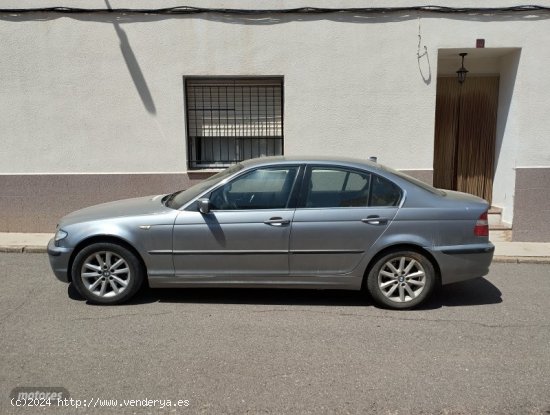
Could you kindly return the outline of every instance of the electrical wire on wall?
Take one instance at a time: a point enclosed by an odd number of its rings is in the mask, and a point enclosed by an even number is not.
[[[46,7],[42,8],[22,8],[0,9],[0,13],[16,14],[37,13],[83,14],[99,13],[118,14],[163,15],[184,15],[208,13],[215,13],[231,15],[256,15],[279,14],[320,14],[337,13],[360,14],[366,15],[405,12],[418,12],[444,14],[468,14],[485,15],[501,13],[550,12],[550,7],[534,5],[518,5],[506,7],[454,7],[430,6],[384,7],[340,8],[305,7],[282,9],[239,9],[217,8],[206,8],[186,6],[171,7],[167,8],[147,9],[117,8],[113,9],[103,8]]]
[[[429,59],[429,55],[427,46],[423,42],[422,37],[421,22],[420,15],[418,15],[418,39],[417,56],[417,60],[419,71],[423,80],[426,85],[429,85],[431,81],[431,67]]]

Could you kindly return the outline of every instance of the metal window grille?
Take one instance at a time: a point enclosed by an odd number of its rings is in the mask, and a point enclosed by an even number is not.
[[[283,155],[283,91],[282,78],[245,78],[229,79],[225,78],[207,79],[190,78],[185,81],[185,90],[187,114],[188,158],[190,168],[212,168],[223,167],[247,159],[264,156]]]

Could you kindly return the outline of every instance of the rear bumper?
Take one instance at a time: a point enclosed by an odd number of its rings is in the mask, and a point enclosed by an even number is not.
[[[443,285],[467,280],[482,277],[489,273],[489,269],[494,253],[495,246],[492,243],[488,242],[483,244],[446,246],[436,247],[429,250],[436,260],[440,268],[441,274],[441,281]]]
[[[73,249],[71,248],[59,247],[55,246],[53,237],[48,243],[47,250],[51,267],[53,272],[58,279],[63,282],[69,282],[69,277],[68,268],[71,254]]]

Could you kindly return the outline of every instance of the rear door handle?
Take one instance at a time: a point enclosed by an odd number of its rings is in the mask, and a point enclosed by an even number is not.
[[[376,225],[385,225],[388,223],[388,219],[382,218],[376,215],[371,215],[366,218],[361,219],[362,222],[367,224]]]
[[[282,217],[273,217],[268,220],[264,221],[264,225],[265,224],[272,226],[279,226],[288,225],[290,222],[290,220],[281,218]]]

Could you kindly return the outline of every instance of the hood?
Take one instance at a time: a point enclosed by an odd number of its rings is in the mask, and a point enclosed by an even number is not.
[[[61,219],[60,226],[83,222],[121,217],[162,214],[173,210],[163,205],[161,201],[163,195],[136,198],[128,199],[100,204],[96,205],[72,212]]]

